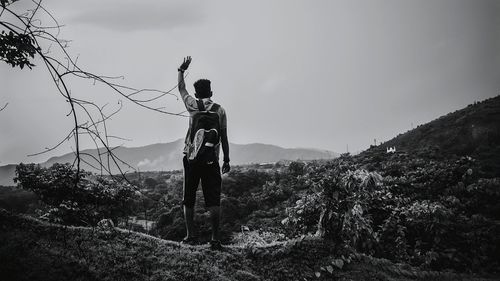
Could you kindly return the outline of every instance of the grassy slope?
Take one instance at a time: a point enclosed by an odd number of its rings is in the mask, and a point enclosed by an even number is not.
[[[398,151],[403,151],[412,153],[427,148],[431,149],[428,153],[435,154],[446,155],[453,154],[461,156],[468,155],[480,160],[485,169],[491,174],[500,177],[500,96],[494,97],[448,114],[400,135],[386,142],[365,152],[381,151],[385,152],[386,148],[395,146]]]
[[[228,246],[221,252],[215,252],[208,249],[206,245],[198,246],[184,246],[176,242],[163,240],[142,234],[119,229],[109,230],[74,227],[67,227],[41,222],[32,218],[19,216],[0,210],[0,276],[2,280],[128,280],[289,280],[482,280],[471,276],[443,273],[419,271],[406,265],[396,265],[384,260],[370,258],[362,255],[355,255],[353,261],[342,269],[334,269],[333,273],[321,271],[320,267],[329,265],[332,259],[336,258],[334,247],[326,242],[312,238],[265,246]],[[316,277],[315,272],[322,272],[320,278]]]
[[[398,136],[384,143],[379,146],[384,150],[388,147],[395,146],[410,151],[418,149],[424,146],[437,147],[446,152],[460,155],[474,153],[483,146],[488,147],[496,147],[500,138],[500,95],[481,102],[447,114],[441,117]]]

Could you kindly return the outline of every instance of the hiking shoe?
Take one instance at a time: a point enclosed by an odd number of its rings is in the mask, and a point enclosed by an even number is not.
[[[182,239],[180,243],[182,244],[189,245],[194,245],[198,244],[197,238],[195,237],[186,237]]]
[[[199,129],[195,134],[192,143],[192,150],[189,156],[189,160],[194,160],[198,154],[200,149],[202,148],[205,130],[203,129]]]
[[[219,251],[223,249],[222,245],[220,240],[211,240],[210,243],[210,249],[213,250]]]

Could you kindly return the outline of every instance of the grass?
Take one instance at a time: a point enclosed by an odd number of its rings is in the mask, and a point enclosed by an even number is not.
[[[70,227],[46,223],[30,217],[15,215],[0,209],[0,279],[5,281],[14,280],[125,280],[129,281],[138,280],[253,280],[428,280],[494,280],[450,273],[430,272],[424,271],[402,264],[394,264],[388,261],[357,254],[352,255],[352,261],[340,269],[332,265],[332,261],[339,258],[339,251],[331,243],[312,237],[260,246],[252,244],[228,245],[221,251],[211,251],[207,245],[188,246],[172,241],[163,240],[148,235],[115,228],[102,229],[81,227]]]

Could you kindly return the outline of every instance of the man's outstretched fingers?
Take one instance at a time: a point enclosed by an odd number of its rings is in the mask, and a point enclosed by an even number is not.
[[[179,68],[183,71],[187,70],[189,66],[192,59],[191,60],[191,56],[186,56],[185,58],[184,56],[183,62]]]

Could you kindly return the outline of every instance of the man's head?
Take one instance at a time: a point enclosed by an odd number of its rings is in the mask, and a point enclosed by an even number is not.
[[[194,83],[195,93],[195,97],[200,98],[209,98],[212,96],[211,85],[211,81],[207,79],[199,79]]]

